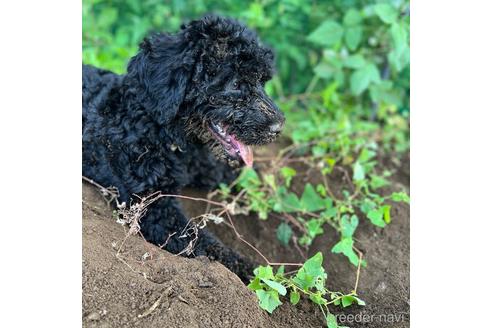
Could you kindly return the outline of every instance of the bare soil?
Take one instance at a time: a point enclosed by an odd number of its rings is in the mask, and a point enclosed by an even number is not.
[[[288,300],[271,315],[259,308],[254,294],[233,274],[220,264],[204,258],[188,259],[168,253],[136,236],[127,237],[127,228],[116,223],[112,216],[112,211],[93,186],[83,184],[83,327],[318,327],[324,327],[325,323],[320,311],[307,300],[303,300],[295,307],[288,304]],[[392,203],[392,223],[383,229],[374,226],[366,220],[362,220],[355,236],[358,248],[363,252],[368,265],[361,272],[358,289],[359,296],[366,301],[366,307],[354,306],[344,309],[330,308],[333,313],[338,315],[339,325],[353,327],[409,327],[409,233],[410,227],[409,206],[401,203]],[[235,216],[234,223],[240,234],[273,262],[299,262],[321,250],[324,255],[324,264],[328,274],[328,288],[348,292],[353,289],[356,277],[356,269],[343,255],[333,254],[329,251],[339,238],[330,227],[325,227],[325,233],[316,239],[309,250],[299,249],[291,243],[286,247],[281,245],[276,238],[276,229],[282,219],[272,215],[266,221],[259,220],[255,215],[245,216]],[[399,164],[388,158],[380,158],[386,167],[395,171],[391,187],[383,192],[405,189],[409,192],[409,159],[407,155]],[[237,239],[230,228],[220,225],[208,227],[226,244],[261,263],[261,257],[242,241]],[[335,194],[339,194],[346,178],[344,172],[335,171],[328,181]],[[183,206],[188,215],[195,216],[204,213],[205,205],[197,202],[184,201]],[[307,182],[300,178],[293,178],[294,188],[301,188]],[[204,193],[188,189],[185,194],[204,197]],[[318,183],[320,177],[311,174],[307,179],[313,183]]]

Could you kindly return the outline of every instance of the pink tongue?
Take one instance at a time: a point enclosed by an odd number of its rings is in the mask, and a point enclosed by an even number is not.
[[[240,152],[240,155],[246,165],[246,166],[251,167],[253,166],[253,152],[251,147],[243,144],[242,143],[238,143],[239,148]]]
[[[243,144],[232,136],[232,141],[233,141],[235,145],[239,150],[239,154],[243,160],[247,167],[252,167],[253,163],[253,152],[251,147]]]

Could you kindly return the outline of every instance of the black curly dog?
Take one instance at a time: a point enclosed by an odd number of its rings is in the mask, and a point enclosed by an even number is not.
[[[193,186],[210,190],[222,182],[229,183],[237,174],[237,167],[244,165],[251,166],[253,161],[251,145],[262,145],[272,142],[281,131],[284,121],[284,116],[264,91],[264,83],[272,78],[274,57],[271,50],[260,44],[255,33],[235,20],[213,16],[208,16],[182,26],[177,34],[154,34],[141,42],[139,53],[128,62],[127,74],[120,76],[108,71],[83,65],[83,175],[105,186],[113,186],[119,189],[120,201],[129,203],[133,194],[145,195],[157,191],[177,195],[184,186]],[[188,223],[176,198],[162,198],[151,206],[141,223],[141,231],[146,240],[159,245],[166,243],[165,249],[176,254],[186,248],[191,238],[179,238]],[[200,230],[192,256],[204,255],[219,261],[245,281],[252,274],[253,263],[222,244],[216,237],[206,230]]]

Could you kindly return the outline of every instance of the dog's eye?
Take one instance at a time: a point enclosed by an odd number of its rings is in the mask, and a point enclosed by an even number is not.
[[[233,84],[233,88],[236,89],[240,88],[239,87],[239,84],[236,80]]]

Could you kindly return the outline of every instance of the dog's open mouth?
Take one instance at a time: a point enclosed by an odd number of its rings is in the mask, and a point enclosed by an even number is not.
[[[251,147],[243,143],[237,139],[237,137],[231,134],[227,133],[227,127],[226,127],[219,123],[213,123],[213,122],[209,124],[209,129],[214,136],[222,145],[229,156],[234,159],[238,159],[241,158],[245,165],[252,168],[253,160],[253,152]]]

